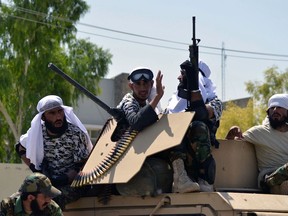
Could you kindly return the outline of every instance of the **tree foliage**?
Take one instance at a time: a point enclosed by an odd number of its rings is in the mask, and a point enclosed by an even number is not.
[[[287,92],[288,88],[288,71],[284,72],[279,72],[277,67],[272,67],[264,71],[264,77],[265,81],[263,83],[259,82],[254,82],[250,81],[246,83],[246,88],[247,92],[251,94],[253,97],[255,104],[254,103],[255,111],[255,115],[257,122],[258,123],[259,123],[263,120],[263,116],[267,115],[266,114],[266,111],[269,98],[273,95],[277,93],[283,93]]]
[[[255,81],[255,82],[250,81],[246,83],[246,90],[251,96],[252,100],[250,100],[246,108],[242,108],[231,102],[227,102],[226,108],[223,112],[221,120],[220,126],[217,132],[217,137],[221,139],[225,138],[227,133],[230,128],[235,125],[240,126],[242,132],[255,125],[261,124],[265,117],[266,117],[266,113],[268,101],[271,96],[277,93],[283,93],[287,92],[288,88],[288,71],[284,72],[279,72],[277,67],[272,67],[264,71],[264,82]]]
[[[236,105],[235,103],[231,102],[227,102],[225,109],[223,111],[220,123],[220,127],[217,131],[217,138],[222,139],[226,137],[227,133],[231,127],[236,125],[240,127],[243,132],[255,124],[255,120],[253,116],[253,103],[251,99],[250,99],[247,105],[247,107],[243,108]]]
[[[0,3],[0,118],[0,161],[5,162],[14,162],[20,160],[15,155],[13,146],[18,141],[21,134],[26,132],[30,125],[32,119],[36,113],[36,106],[38,101],[43,97],[50,94],[60,95],[66,105],[75,105],[75,103],[81,95],[74,87],[54,72],[48,69],[47,65],[52,62],[84,86],[95,95],[99,92],[98,83],[108,72],[108,66],[111,62],[112,55],[108,51],[98,47],[87,40],[79,40],[75,37],[77,30],[74,24],[90,9],[84,0],[66,0],[65,2],[57,0],[28,1],[26,0],[11,0],[8,4]]]

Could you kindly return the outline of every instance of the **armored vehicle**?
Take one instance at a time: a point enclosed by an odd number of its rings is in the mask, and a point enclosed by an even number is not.
[[[216,161],[217,167],[216,171],[215,192],[201,192],[181,194],[177,193],[169,193],[159,194],[155,196],[131,196],[111,195],[107,203],[100,202],[97,195],[90,197],[83,197],[79,200],[66,206],[65,212],[65,216],[88,215],[114,216],[119,215],[205,215],[209,216],[268,215],[288,215],[288,196],[272,194],[265,194],[257,187],[257,163],[254,148],[252,144],[243,141],[225,140],[220,140],[220,149],[213,149],[213,155]],[[129,143],[129,137],[127,137],[127,145],[121,155],[115,159],[111,166],[108,163],[106,171],[103,167],[103,173],[98,175],[97,170],[101,164],[105,161],[111,149],[115,149],[116,142],[111,141],[111,137],[117,124],[113,119],[108,121],[89,158],[81,173],[81,175],[74,183],[77,187],[82,185],[127,183],[139,170],[143,164],[145,158],[167,148],[179,144],[183,137],[193,116],[193,112],[184,112],[186,113],[170,114],[159,116],[159,121],[140,132]]]
[[[258,189],[257,180],[258,173],[257,162],[253,145],[243,141],[220,140],[220,148],[214,149],[212,153],[216,161],[216,178],[214,192],[201,192],[180,194],[176,193],[160,193],[145,196],[117,195],[110,195],[108,203],[99,201],[99,196],[84,197],[77,201],[66,206],[65,216],[92,215],[110,216],[125,215],[193,215],[220,216],[271,215],[275,216],[288,215],[288,196],[267,194]],[[115,139],[115,132],[119,128],[122,119],[120,113],[116,109],[112,109],[98,99],[51,63],[50,68],[58,73],[79,89],[114,117],[108,120],[101,133],[84,167],[71,185],[77,187],[99,185],[127,184],[139,172],[146,158],[162,151],[180,144],[195,113],[189,112],[159,115],[159,121],[141,131],[126,131],[120,140]],[[189,46],[190,60],[193,66],[194,73],[198,73],[198,44],[200,40],[195,38],[195,17],[193,17],[193,44]],[[191,92],[191,86],[187,85],[187,92]],[[143,184],[140,188],[147,186]]]

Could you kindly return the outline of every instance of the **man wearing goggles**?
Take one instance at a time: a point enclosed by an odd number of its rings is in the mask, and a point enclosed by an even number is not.
[[[128,84],[132,92],[126,94],[120,103],[117,107],[123,110],[126,118],[130,126],[139,131],[157,121],[158,120],[158,116],[155,109],[160,101],[164,93],[164,87],[162,83],[163,74],[159,71],[155,79],[156,83],[156,93],[154,97],[148,102],[147,100],[150,95],[154,83],[153,76],[153,72],[148,68],[142,67],[138,67],[133,70],[127,78],[129,82]]]
[[[131,74],[128,77],[128,81],[129,79],[131,83],[141,81],[139,80],[144,80],[151,81],[153,78],[153,74],[151,70],[147,68],[136,68],[136,70],[133,70]]]
[[[163,76],[160,70],[158,73],[155,80],[156,84],[155,89],[155,93],[151,92],[154,83],[153,78],[153,73],[149,68],[141,67],[133,69],[128,77],[130,92],[125,95],[120,103],[117,107],[123,110],[128,123],[131,128],[135,130],[140,131],[146,127],[154,123],[158,120],[158,116],[155,110],[164,93],[164,87],[162,83]],[[140,171],[127,184],[116,184],[116,188],[121,195],[131,195],[144,196],[149,195],[153,196],[160,192],[168,192],[171,190],[172,178],[172,172],[165,160],[155,156],[150,156],[146,158]]]

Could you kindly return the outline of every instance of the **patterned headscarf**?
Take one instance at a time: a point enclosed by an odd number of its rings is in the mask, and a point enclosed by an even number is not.
[[[31,126],[28,130],[26,134],[22,135],[20,138],[20,142],[26,149],[26,157],[31,160],[29,161],[34,164],[36,169],[40,171],[40,166],[44,157],[44,150],[43,141],[42,126],[43,121],[41,118],[43,113],[54,108],[61,106],[64,110],[65,115],[68,122],[79,127],[86,135],[88,141],[87,146],[89,153],[92,149],[92,144],[90,138],[86,129],[79,119],[74,113],[72,107],[64,106],[62,100],[59,96],[53,95],[48,95],[40,100],[37,105],[37,110],[39,113],[35,116],[31,122]]]

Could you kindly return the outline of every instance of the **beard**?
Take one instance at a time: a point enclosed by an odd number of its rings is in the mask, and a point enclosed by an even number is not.
[[[268,116],[270,124],[270,126],[274,129],[276,129],[282,126],[287,124],[288,119],[287,117],[277,120],[279,119],[273,119],[272,116]]]
[[[185,99],[188,99],[189,95],[188,97],[187,88],[187,80],[186,76],[183,75],[182,80],[180,80],[180,81],[177,88],[178,92],[178,97]]]
[[[187,89],[187,78],[184,74],[182,78],[182,79],[179,84],[177,88],[179,89],[177,90],[182,89]]]
[[[45,125],[47,129],[48,130],[54,134],[60,135],[64,134],[68,127],[68,123],[66,119],[66,116],[64,116],[63,121],[63,123],[61,127],[56,127],[50,122],[46,120],[45,121]]]
[[[39,207],[37,200],[35,199],[36,200],[32,200],[30,206],[31,209],[34,216],[35,215],[39,216],[46,215],[43,213],[45,213],[43,209],[42,211]]]

